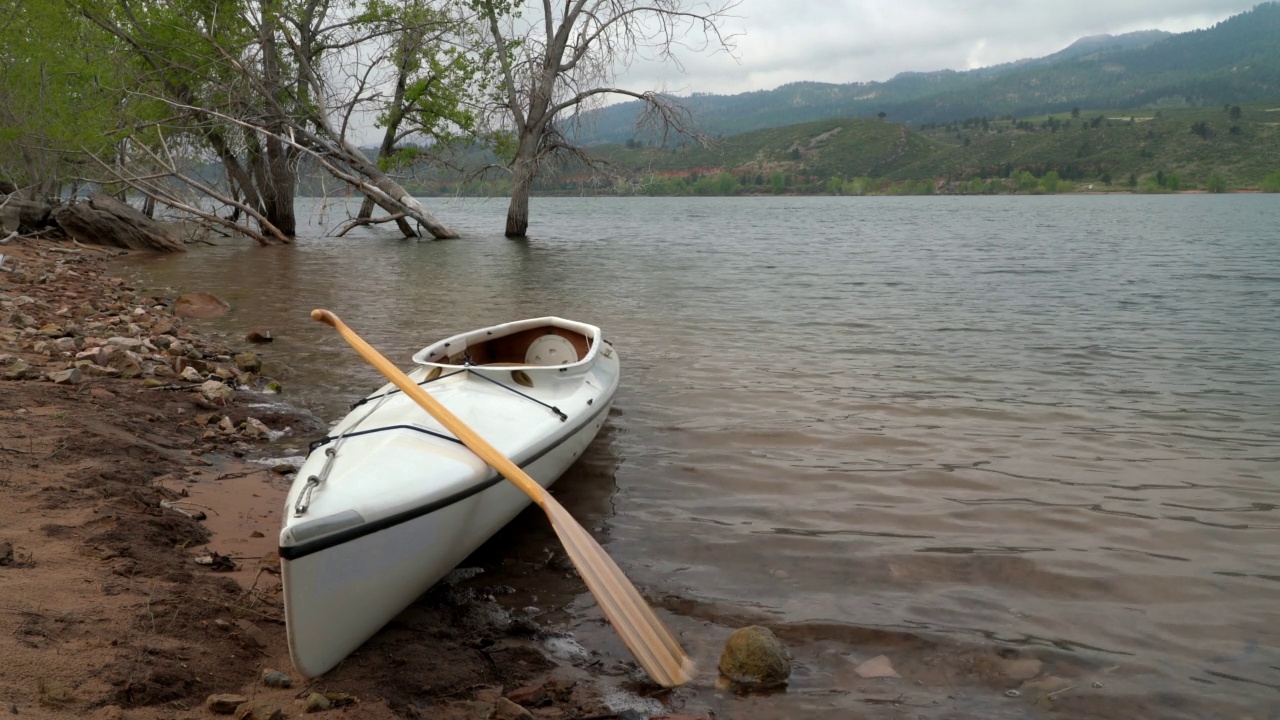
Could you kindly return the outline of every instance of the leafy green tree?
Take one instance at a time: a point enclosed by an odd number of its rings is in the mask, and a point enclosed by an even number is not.
[[[1260,185],[1261,191],[1269,193],[1280,193],[1280,171],[1278,171],[1265,177]]]
[[[353,66],[342,66],[344,52],[391,36],[382,20],[367,23],[349,4],[314,0],[248,0],[244,6],[219,0],[157,0],[130,5],[114,0],[67,0],[77,13],[114,38],[122,56],[133,69],[131,91],[167,104],[172,121],[149,127],[153,134],[172,129],[208,148],[226,170],[231,196],[216,196],[253,216],[263,231],[254,236],[261,242],[288,242],[295,229],[294,202],[299,161],[307,155],[328,173],[371,197],[389,213],[401,213],[437,237],[456,237],[381,167],[354,144],[350,136],[351,116],[370,110],[371,82],[380,66],[356,54]],[[144,175],[120,176],[134,187],[173,205],[174,197]],[[161,168],[207,195],[216,193],[209,185],[174,171],[171,164]],[[201,211],[198,201],[181,207],[214,222],[225,223],[218,215]]]
[[[1039,188],[1040,184],[1038,179],[1030,172],[1026,170],[1019,170],[1014,179],[1018,192],[1029,193],[1035,193]]]
[[[770,177],[773,194],[782,194],[786,192],[786,179],[784,175],[781,171],[774,171]]]
[[[377,123],[384,131],[378,154],[378,165],[383,170],[407,167],[422,160],[424,146],[436,152],[453,144],[473,140],[476,135],[477,116],[473,109],[477,96],[484,94],[492,84],[484,65],[464,49],[478,44],[469,27],[450,15],[445,4],[435,7],[423,0],[403,0],[395,4],[382,0],[366,0],[363,13],[357,17],[360,27],[383,33],[390,39],[383,52],[370,59],[371,66],[386,65],[392,70],[392,82]],[[367,194],[356,218],[370,219],[375,203]],[[407,237],[415,234],[404,218],[395,221]],[[401,148],[402,144],[410,135],[419,140],[412,148]],[[627,146],[634,149],[640,145],[630,137]]]
[[[1044,176],[1041,181],[1043,187],[1045,192],[1051,194],[1057,193],[1059,188],[1060,178],[1059,174],[1055,171],[1049,171]]]
[[[717,194],[723,196],[730,196],[736,194],[739,188],[739,183],[737,178],[732,174],[728,172],[720,172],[715,177],[715,186]]]
[[[119,90],[122,86],[109,42],[100,31],[61,3],[24,0],[0,0],[0,179],[7,179],[32,197],[58,196],[68,175],[81,172],[85,151],[109,158],[117,155],[118,137],[112,136],[140,104]]]
[[[1212,193],[1225,193],[1227,190],[1227,184],[1225,179],[1218,171],[1213,171],[1206,182],[1206,189]]]

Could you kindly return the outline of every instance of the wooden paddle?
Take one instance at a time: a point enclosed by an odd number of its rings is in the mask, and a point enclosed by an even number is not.
[[[568,555],[608,619],[641,666],[655,682],[667,687],[679,686],[692,678],[694,665],[669,631],[606,552],[564,508],[541,486],[519,467],[448,410],[329,311],[317,308],[310,313],[312,318],[334,327],[356,352],[452,433],[471,450],[525,493],[544,510]]]

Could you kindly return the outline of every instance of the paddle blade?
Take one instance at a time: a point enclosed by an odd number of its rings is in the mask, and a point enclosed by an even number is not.
[[[666,687],[675,687],[689,681],[693,677],[694,665],[671,633],[644,600],[634,586],[602,548],[572,516],[551,496],[547,494],[544,508],[569,557],[615,630],[640,665],[655,682]]]

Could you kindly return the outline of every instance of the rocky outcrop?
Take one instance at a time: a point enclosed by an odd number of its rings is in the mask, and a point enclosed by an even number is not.
[[[182,243],[159,224],[128,204],[101,193],[95,193],[89,198],[56,209],[52,214],[52,218],[69,237],[86,244],[105,245],[136,250],[147,250],[165,252],[184,252],[185,248]]]

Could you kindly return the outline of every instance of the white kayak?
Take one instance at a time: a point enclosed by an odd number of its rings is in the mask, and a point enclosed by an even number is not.
[[[528,497],[476,456],[403,393],[389,383],[362,400],[313,447],[289,492],[279,544],[289,647],[296,670],[310,678],[330,670],[530,504]],[[581,455],[605,421],[620,379],[618,358],[597,327],[548,316],[485,328],[443,340],[416,353],[409,377],[546,488]]]

